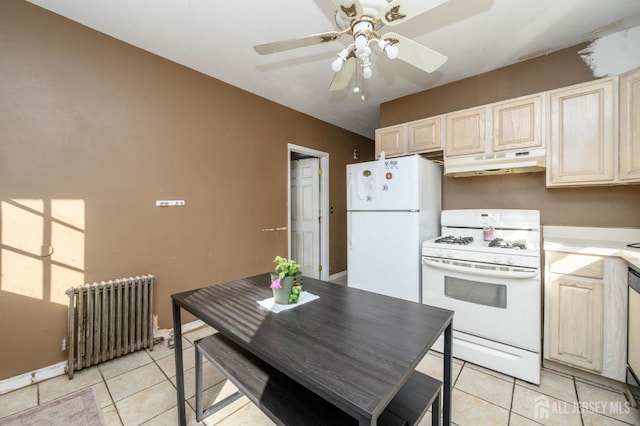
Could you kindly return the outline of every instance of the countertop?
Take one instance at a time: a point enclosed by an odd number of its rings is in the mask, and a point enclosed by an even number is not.
[[[640,269],[640,249],[626,247],[631,243],[640,243],[640,229],[636,228],[581,227],[561,226],[544,226],[543,231],[544,250],[575,252],[603,256],[615,256],[620,257]]]

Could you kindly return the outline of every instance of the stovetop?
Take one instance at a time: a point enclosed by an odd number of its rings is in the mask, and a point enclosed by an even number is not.
[[[422,246],[422,255],[442,259],[482,262],[492,264],[514,265],[539,268],[540,258],[540,229],[539,212],[527,210],[443,210],[441,216],[441,236],[424,242]]]
[[[510,240],[502,238],[495,238],[487,242],[487,247],[522,250],[526,250],[528,245],[526,240]],[[449,244],[465,246],[473,244],[475,240],[472,236],[457,236],[450,235],[446,236],[441,236],[432,241],[437,244]]]

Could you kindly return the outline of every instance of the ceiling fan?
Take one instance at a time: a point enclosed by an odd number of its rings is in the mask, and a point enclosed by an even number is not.
[[[329,90],[340,90],[346,87],[356,69],[358,60],[362,69],[362,78],[367,79],[372,76],[371,61],[371,46],[376,46],[391,59],[397,58],[429,73],[435,71],[449,59],[442,54],[413,41],[394,32],[388,32],[380,35],[378,31],[385,25],[394,26],[413,18],[444,3],[449,0],[332,0],[336,7],[335,20],[338,30],[311,35],[305,37],[262,44],[253,47],[256,52],[263,55],[334,41],[344,35],[352,36],[353,42],[339,53],[332,64],[335,74]]]

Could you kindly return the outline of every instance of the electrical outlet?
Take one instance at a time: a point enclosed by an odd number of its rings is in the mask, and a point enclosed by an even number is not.
[[[62,339],[61,346],[61,351],[66,351],[68,348],[68,342],[66,337]]]

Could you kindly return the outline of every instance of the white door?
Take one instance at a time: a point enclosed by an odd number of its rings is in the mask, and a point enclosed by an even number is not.
[[[291,161],[291,257],[301,264],[303,275],[315,278],[320,278],[320,199],[319,193],[320,187],[319,158],[310,158]]]

